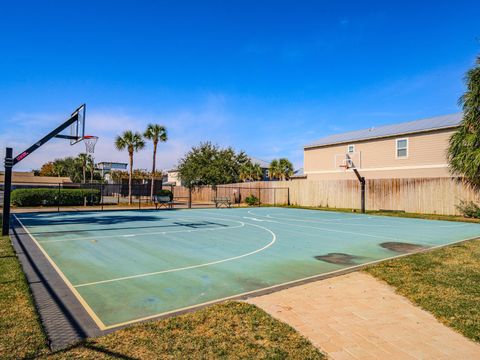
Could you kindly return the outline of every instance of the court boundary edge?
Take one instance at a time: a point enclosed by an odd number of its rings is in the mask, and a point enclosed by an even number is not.
[[[229,300],[245,300],[249,298],[261,296],[289,288],[298,286],[312,282],[330,278],[358,271],[368,266],[390,260],[419,253],[427,252],[464,242],[480,239],[479,236],[468,238],[445,244],[438,245],[415,252],[396,255],[391,257],[332,271],[327,273],[315,275],[268,287],[234,295],[170,311],[151,315],[149,316],[107,326],[102,323],[102,328],[97,324],[97,329],[90,328],[92,334],[86,336],[99,336],[123,328],[132,324],[155,320],[159,320],[191,312],[204,308],[207,306],[223,302]],[[58,268],[48,256],[40,245],[22,224],[15,214],[13,215],[26,232],[27,237],[39,248],[45,258],[43,261],[48,261],[48,264],[54,269]],[[67,289],[71,291],[68,295],[78,301],[73,291]],[[67,280],[63,283],[67,288],[67,282],[72,286]],[[84,307],[82,310],[90,315]],[[94,320],[91,316],[89,321],[94,322]],[[61,278],[57,271],[58,276]]]
[[[60,350],[86,338],[102,335],[105,326],[98,323],[84,305],[85,301],[75,295],[76,290],[72,291],[71,285],[52,260],[16,216],[12,213],[13,217],[10,233],[11,240],[32,294],[35,306],[49,345],[52,350]]]

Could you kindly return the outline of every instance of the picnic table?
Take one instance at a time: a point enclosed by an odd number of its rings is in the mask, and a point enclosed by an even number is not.
[[[173,207],[173,203],[170,197],[171,196],[160,196],[156,195],[153,197],[153,201],[155,205],[155,208],[158,209],[163,207],[167,208],[171,208]]]
[[[215,207],[217,208],[222,207],[230,208],[231,206],[231,201],[229,197],[216,197],[211,200],[215,203]]]

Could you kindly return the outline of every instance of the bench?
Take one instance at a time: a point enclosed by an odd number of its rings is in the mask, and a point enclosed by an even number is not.
[[[230,198],[226,197],[216,197],[211,200],[215,203],[215,207],[217,208],[222,207],[226,207],[230,208],[231,206],[231,202]]]
[[[153,201],[155,205],[155,209],[158,209],[163,207],[167,208],[171,208],[173,207],[173,203],[169,196],[160,196],[156,195],[153,197]]]

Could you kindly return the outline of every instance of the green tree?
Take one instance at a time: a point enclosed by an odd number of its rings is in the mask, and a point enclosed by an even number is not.
[[[289,180],[290,178],[294,173],[293,165],[288,159],[284,158],[280,158],[279,160],[279,164],[281,176],[282,181],[283,180]]]
[[[239,179],[242,181],[259,181],[263,179],[263,173],[262,169],[258,163],[255,163],[255,164],[250,161],[246,162],[248,163],[243,164],[240,170]]]
[[[229,147],[223,149],[209,142],[205,142],[191,149],[179,162],[177,168],[179,177],[187,188],[192,189],[205,185],[209,185],[213,187],[222,184],[234,183],[239,181],[241,169],[249,160],[244,152],[236,153],[233,148]]]
[[[269,168],[269,176],[271,180],[279,180],[281,177],[281,169],[279,161],[276,159],[275,159],[271,161]]]
[[[94,178],[95,168],[94,157],[91,155],[89,155],[89,158],[87,166],[89,167],[90,171],[90,181],[93,182]]]
[[[275,180],[286,180],[290,179],[294,172],[292,163],[288,159],[284,158],[276,159],[271,161],[269,169],[269,175],[270,179]]]
[[[81,164],[82,170],[82,175],[83,183],[86,183],[86,178],[87,166],[88,166],[91,159],[91,157],[89,154],[85,153],[80,153],[77,157],[77,161]]]
[[[53,168],[55,176],[62,177],[68,177],[74,182],[82,182],[82,172],[81,165],[76,158],[70,157],[66,157],[62,159],[55,159],[53,162]]]
[[[46,176],[69,177],[74,182],[78,183],[86,181],[86,171],[90,170],[92,181],[93,178],[100,179],[100,175],[91,172],[93,171],[92,162],[93,158],[84,156],[88,154],[81,154],[75,158],[71,157],[67,157],[60,159],[55,159],[54,161],[50,161],[42,165],[39,171],[39,176]]]
[[[152,141],[153,143],[153,154],[151,184],[151,192],[150,197],[153,198],[154,192],[154,185],[156,169],[156,157],[158,142],[166,142],[168,138],[167,135],[167,131],[165,127],[161,125],[157,124],[148,124],[147,128],[144,133],[144,137]]]
[[[449,142],[448,157],[451,171],[455,174],[462,175],[475,185],[480,185],[480,56],[478,56],[474,67],[468,71],[465,77],[466,89],[465,93],[460,97],[459,102],[463,109],[463,118],[458,129],[451,137]]]
[[[129,156],[129,181],[128,183],[129,187],[129,191],[128,195],[129,199],[129,204],[133,203],[132,202],[132,185],[133,163],[133,159],[134,153],[144,148],[145,147],[145,143],[140,133],[129,130],[123,132],[123,134],[116,137],[115,142],[115,147],[121,151],[127,149]]]

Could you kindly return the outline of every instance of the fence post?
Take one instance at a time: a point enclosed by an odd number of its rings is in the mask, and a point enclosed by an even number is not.
[[[61,185],[62,184],[58,183],[58,188],[57,205],[57,212],[60,212],[60,205],[61,189]]]
[[[104,209],[104,205],[103,201],[104,201],[103,195],[104,191],[104,184],[100,184],[100,190],[101,204],[101,208],[102,212]]]
[[[276,188],[274,188],[274,192],[273,196],[274,194],[273,199],[274,197],[273,201],[274,199],[273,203],[274,201],[274,207],[276,204]]]
[[[288,187],[287,190],[287,205],[290,206],[290,187]]]

